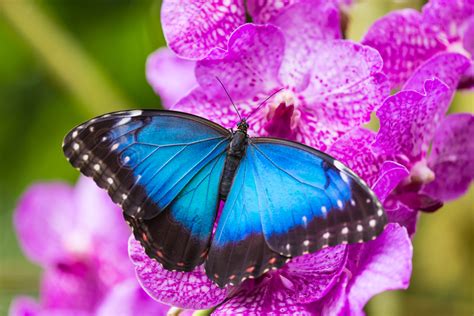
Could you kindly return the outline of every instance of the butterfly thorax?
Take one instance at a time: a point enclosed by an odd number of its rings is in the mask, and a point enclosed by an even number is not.
[[[222,175],[220,183],[219,191],[219,195],[221,200],[226,200],[228,194],[232,185],[235,174],[241,160],[245,153],[248,142],[248,137],[247,130],[248,126],[245,121],[241,121],[238,125],[237,131],[233,132],[232,138],[227,148],[227,154]]]

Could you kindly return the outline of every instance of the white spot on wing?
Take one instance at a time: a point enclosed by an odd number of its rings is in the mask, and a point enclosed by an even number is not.
[[[82,158],[84,161],[88,161],[89,157],[89,155],[85,154],[82,156]]]
[[[303,242],[304,246],[307,246],[305,247],[309,246],[309,242],[310,244],[309,240],[306,240]]]
[[[116,125],[117,126],[123,125],[131,121],[131,117],[124,117],[126,118],[122,118]]]
[[[76,132],[75,130],[72,134],[72,138],[76,138],[78,134],[77,130]]]
[[[344,234],[348,234],[349,230],[348,227],[344,227],[343,229],[342,227],[341,233]]]
[[[337,204],[340,209],[344,208],[343,207],[343,204],[341,200],[337,200]]]
[[[98,164],[96,164],[93,166],[94,170],[99,171],[100,169],[100,165]]]
[[[77,151],[77,149],[78,151],[80,147],[78,143],[73,143],[73,149]]]
[[[335,167],[339,170],[345,170],[346,168],[342,163],[336,160],[335,159],[333,163]]]
[[[383,216],[383,210],[382,209],[378,209],[377,214],[379,217]]]
[[[107,177],[107,181],[109,184],[113,184],[114,181],[113,180],[110,176],[108,179]]]
[[[371,219],[369,222],[370,227],[375,227],[376,225],[376,220],[375,219]]]
[[[358,224],[356,228],[357,230],[359,232],[363,231],[363,226],[359,224],[359,226]]]
[[[329,239],[330,235],[330,234],[331,233],[327,232],[323,234],[323,238],[328,239]]]
[[[340,175],[342,179],[345,183],[349,183],[349,179],[347,175],[343,172],[340,172]]]
[[[130,110],[129,115],[133,117],[137,116],[142,115],[143,111],[139,110],[132,110],[134,111],[131,111]]]
[[[116,142],[111,148],[112,151],[115,151],[119,146],[118,142],[117,144]]]

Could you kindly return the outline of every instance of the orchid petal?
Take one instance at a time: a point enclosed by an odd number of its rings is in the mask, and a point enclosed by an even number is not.
[[[180,58],[167,48],[160,48],[148,57],[146,65],[146,76],[149,83],[157,94],[159,95],[165,108],[169,108],[196,86],[198,85],[194,75],[195,62]]]
[[[166,270],[156,261],[147,256],[142,246],[131,236],[129,240],[129,254],[132,261],[135,266],[137,277],[142,287],[151,297],[159,302],[182,308],[191,309],[206,309],[215,306],[223,301],[227,296],[229,289],[221,289],[210,280],[206,275],[203,266],[199,266],[193,272],[175,272]]]
[[[435,174],[435,180],[424,187],[423,192],[440,200],[445,201],[454,199],[464,194],[468,189],[474,178],[474,144],[471,139],[474,134],[474,115],[467,113],[449,115],[443,120],[438,128],[434,137],[431,153],[429,157],[428,164]]]
[[[161,18],[163,31],[169,47],[180,57],[192,59],[201,59],[207,56],[211,49],[217,47],[226,48],[227,41],[231,34],[237,27],[245,22],[245,11],[243,1],[235,0],[216,0],[212,1],[202,0],[164,0],[162,5]]]

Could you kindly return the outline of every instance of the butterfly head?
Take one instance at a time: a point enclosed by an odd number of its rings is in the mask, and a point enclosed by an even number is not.
[[[237,129],[242,132],[247,133],[247,131],[249,127],[248,123],[247,122],[246,118],[243,118],[237,125]]]

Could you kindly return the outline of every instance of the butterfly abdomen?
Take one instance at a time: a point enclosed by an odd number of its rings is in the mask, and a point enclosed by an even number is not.
[[[227,150],[227,154],[222,175],[219,188],[219,198],[225,201],[232,185],[235,174],[238,167],[243,156],[244,156],[247,145],[248,136],[245,132],[238,130],[233,134],[232,139],[229,145]]]

